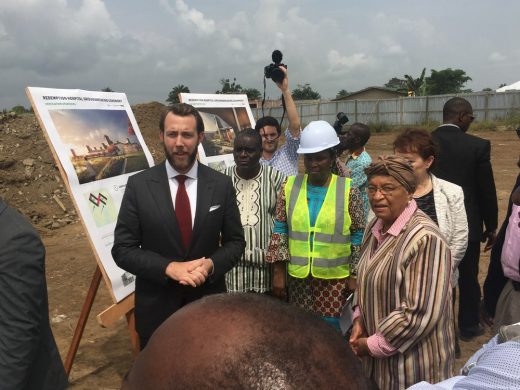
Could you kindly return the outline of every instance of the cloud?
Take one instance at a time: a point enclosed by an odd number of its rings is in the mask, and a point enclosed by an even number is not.
[[[488,56],[489,60],[493,62],[502,62],[506,60],[507,58],[507,57],[499,52],[495,52],[497,51],[493,52]]]
[[[13,68],[30,70],[43,75],[56,75],[89,69],[97,61],[103,48],[104,42],[117,39],[119,33],[104,5],[100,0],[84,0],[79,8],[70,7],[65,1],[58,0],[36,1],[16,1],[6,0],[0,6],[0,16],[3,20],[2,37],[0,41],[0,51],[2,55],[0,61],[0,68],[5,69]]]
[[[216,28],[216,24],[214,20],[205,16],[202,12],[194,8],[190,8],[183,0],[176,0],[174,8],[171,6],[168,0],[160,0],[160,4],[171,14],[178,18],[188,26],[195,26],[197,34],[206,35],[210,35],[214,33]]]
[[[370,62],[368,56],[364,53],[355,53],[349,56],[342,56],[338,51],[334,50],[330,50],[327,56],[328,62],[331,70],[345,68],[351,69],[366,65]]]

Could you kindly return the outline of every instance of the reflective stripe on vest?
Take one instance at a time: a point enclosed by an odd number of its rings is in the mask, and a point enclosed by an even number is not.
[[[316,220],[316,226],[311,229],[307,198],[307,175],[300,175],[295,177],[289,177],[285,189],[287,202],[286,207],[289,229],[289,237],[290,261],[288,269],[290,275],[297,278],[306,278],[310,273],[315,277],[325,279],[345,278],[349,276],[350,240],[349,230],[351,221],[348,212],[350,180],[332,175],[325,198]],[[311,252],[311,233],[313,233],[313,243]]]

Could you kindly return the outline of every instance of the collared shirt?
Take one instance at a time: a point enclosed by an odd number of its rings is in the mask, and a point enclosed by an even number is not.
[[[464,375],[459,375],[435,384],[430,384],[423,381],[412,386],[408,389],[419,390],[446,390],[450,389],[457,390],[481,390],[516,389],[520,388],[520,341],[516,340],[512,340],[502,343],[498,343],[498,336],[496,336],[470,357],[461,371]]]
[[[512,210],[506,231],[504,241],[502,248],[501,259],[504,275],[510,279],[515,281],[520,282],[519,268],[520,250],[520,206],[512,204]]]
[[[378,219],[371,230],[377,242],[378,247],[390,236],[397,237],[413,214],[417,209],[416,201],[412,199],[403,211],[387,231],[388,232],[383,233],[383,221]],[[367,338],[367,345],[372,356],[379,358],[384,358],[392,355],[396,353],[397,349],[388,342],[380,332],[376,332],[375,334],[371,335]],[[361,313],[357,305],[354,312],[353,319],[357,318]]]
[[[193,226],[196,212],[197,196],[198,163],[197,159],[193,165],[190,169],[185,175],[187,178],[185,182],[185,185],[189,200],[190,204],[192,223],[192,228]],[[172,199],[172,203],[175,208],[175,202],[178,186],[178,181],[174,178],[180,174],[171,165],[167,159],[165,165]]]
[[[397,237],[411,217],[417,209],[416,201],[412,199],[403,211],[394,222],[387,232],[383,232],[383,221],[380,219],[378,219],[372,228],[372,233],[377,241],[378,247],[384,242],[386,238],[390,235]]]
[[[261,156],[260,163],[271,167],[281,172],[287,176],[293,176],[298,174],[298,157],[297,150],[299,146],[300,137],[293,137],[288,128],[285,132],[285,144],[278,148],[273,155],[271,159],[267,160],[262,157]]]

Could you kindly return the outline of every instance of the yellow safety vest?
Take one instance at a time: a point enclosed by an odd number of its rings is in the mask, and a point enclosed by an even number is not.
[[[290,262],[288,266],[288,274],[296,278],[305,278],[311,273],[314,277],[322,279],[332,279],[345,278],[349,276],[349,262],[351,250],[350,239],[350,230],[351,220],[348,210],[351,179],[332,175],[325,198],[317,217],[315,226],[311,229],[307,198],[307,175],[289,176],[285,188],[287,221],[289,233],[289,244]]]

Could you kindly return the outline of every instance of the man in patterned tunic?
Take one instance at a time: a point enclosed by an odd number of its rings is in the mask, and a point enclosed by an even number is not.
[[[246,240],[246,249],[240,261],[226,275],[227,292],[252,292],[263,293],[271,291],[271,266],[265,262],[265,254],[273,226],[277,195],[285,178],[284,174],[268,166],[260,164],[260,159],[262,152],[262,140],[260,135],[256,130],[246,129],[239,133],[235,139],[233,153],[236,166],[226,168],[225,173],[231,177],[237,196],[237,201]]]

